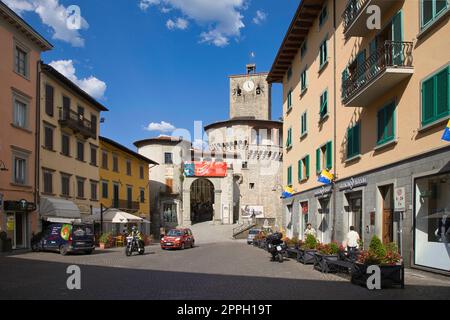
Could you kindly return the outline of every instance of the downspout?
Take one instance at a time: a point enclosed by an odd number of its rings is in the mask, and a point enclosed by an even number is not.
[[[35,132],[35,182],[34,199],[34,203],[37,205],[40,200],[39,196],[40,184],[40,169],[39,171],[40,163],[40,120],[41,116],[40,112],[41,86],[40,87],[41,77],[41,60],[38,59],[36,69],[37,74],[36,93],[36,122],[35,127],[36,125]],[[39,206],[36,206],[38,211],[37,214],[37,219],[38,227],[40,230],[40,217],[39,213],[40,209]]]
[[[338,175],[337,168],[337,127],[336,129],[337,121],[336,117],[337,113],[337,90],[336,81],[337,83],[336,63],[337,59],[336,58],[336,24],[337,24],[336,19],[336,0],[334,0],[333,3],[333,62],[334,82],[333,80],[334,92],[334,126],[333,131],[334,137],[333,135],[334,157],[334,165],[335,177],[339,176]],[[336,206],[337,202],[337,193],[336,195],[337,190],[336,186],[333,182],[333,211],[332,234],[332,241],[336,240],[336,220],[337,210]]]

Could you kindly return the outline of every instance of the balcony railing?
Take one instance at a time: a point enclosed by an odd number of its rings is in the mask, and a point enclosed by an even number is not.
[[[345,10],[342,16],[343,20],[344,28],[344,33],[347,31],[350,26],[355,20],[365,6],[369,0],[350,0],[348,5]]]
[[[140,202],[136,201],[131,201],[119,199],[113,199],[113,207],[117,209],[124,210],[138,211],[140,208]]]
[[[357,66],[357,70],[350,75],[347,79],[343,79],[342,90],[342,100],[345,104],[357,94],[367,87],[389,68],[393,68],[397,69],[404,68],[412,68],[413,56],[412,57],[413,42],[403,42],[387,41],[382,45],[369,58],[365,60],[363,64]]]
[[[91,121],[85,119],[83,115],[71,110],[66,110],[62,109],[60,112],[60,118],[59,123],[63,126],[65,126],[71,129],[76,133],[80,133],[86,138],[96,138],[96,130],[92,126]]]

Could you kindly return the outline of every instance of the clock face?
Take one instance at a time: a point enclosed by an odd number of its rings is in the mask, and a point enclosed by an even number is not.
[[[243,85],[243,87],[246,92],[250,92],[254,90],[255,86],[254,82],[250,80],[248,81],[246,81]]]

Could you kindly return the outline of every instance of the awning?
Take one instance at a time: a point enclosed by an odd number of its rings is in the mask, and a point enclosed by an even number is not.
[[[77,222],[81,221],[81,216],[79,208],[71,201],[66,200],[57,198],[52,198],[42,197],[40,203],[40,214],[42,219],[46,220],[50,222],[61,223],[68,223]]]
[[[107,222],[116,224],[137,223],[150,223],[150,222],[142,218],[117,209],[107,209],[103,214],[103,222]],[[86,216],[85,221],[90,222],[101,222],[101,216],[100,212],[95,214],[87,217]]]

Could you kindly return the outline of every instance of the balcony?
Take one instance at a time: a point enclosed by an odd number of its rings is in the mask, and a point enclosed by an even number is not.
[[[399,0],[350,0],[348,5],[342,16],[343,20],[344,28],[344,34],[346,38],[355,37],[361,37],[366,35],[370,31],[367,26],[368,19],[371,15],[367,13],[367,8],[370,6],[375,5],[379,7],[381,11],[381,16],[383,17],[387,10],[394,4]]]
[[[79,133],[85,138],[91,138],[96,139],[96,128],[93,128],[91,123],[89,120],[85,119],[83,115],[77,113],[71,110],[60,110],[60,117],[59,122],[62,127],[66,127],[70,129],[75,133]]]
[[[413,42],[405,42],[385,41],[384,45],[380,46],[373,54],[360,65],[358,65],[357,69],[345,79],[343,79],[342,88],[342,101],[345,106],[350,107],[363,107],[368,105],[378,97],[382,95],[404,80],[408,78],[414,73],[414,69],[412,65],[413,59],[412,52],[413,46]]]
[[[139,211],[140,207],[140,203],[137,201],[131,201],[119,199],[113,199],[113,207],[120,210],[134,212]]]

